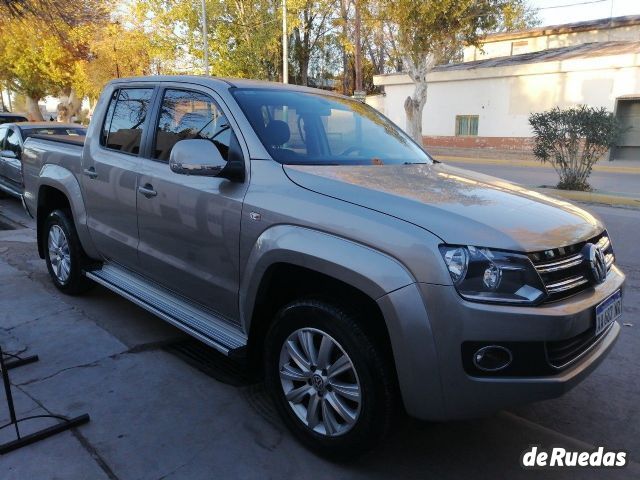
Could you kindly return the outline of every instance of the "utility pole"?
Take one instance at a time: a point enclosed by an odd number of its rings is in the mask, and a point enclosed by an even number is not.
[[[206,4],[206,0],[202,0],[202,28],[203,42],[204,64],[204,72],[205,76],[209,76],[209,66],[208,43],[208,32],[207,21]]]
[[[341,0],[341,11],[343,44],[342,48],[343,60],[343,94],[348,96],[349,88],[349,74],[348,76],[349,65],[346,47],[346,43],[348,40],[348,6],[347,4],[348,0]]]
[[[610,13],[609,28],[607,32],[608,37],[607,40],[611,41],[611,30],[613,26],[613,14],[614,4],[614,0],[610,0],[611,5],[610,6]]]
[[[288,46],[287,23],[287,11],[286,0],[282,0],[282,33],[283,55],[282,59],[283,63],[282,80],[284,84],[288,84]]]
[[[363,91],[362,74],[362,63],[361,40],[361,21],[360,0],[355,0],[354,4],[355,6],[355,33],[354,37],[355,47],[355,86],[354,97],[363,102],[365,99],[366,92]]]

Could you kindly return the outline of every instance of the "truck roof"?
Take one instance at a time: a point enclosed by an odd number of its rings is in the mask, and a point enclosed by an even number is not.
[[[255,88],[296,91],[304,91],[312,93],[321,93],[327,95],[338,95],[336,93],[311,87],[252,79],[230,78],[216,77],[200,75],[158,75],[154,76],[127,77],[114,80],[108,83],[113,84],[140,82],[165,82],[188,83],[218,87]]]

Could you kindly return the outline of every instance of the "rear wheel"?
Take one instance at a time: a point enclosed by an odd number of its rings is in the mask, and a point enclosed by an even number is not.
[[[86,255],[82,249],[69,211],[63,210],[55,210],[49,214],[44,225],[44,235],[45,259],[49,273],[56,287],[67,294],[79,294],[91,287],[92,283],[84,276],[82,269],[88,263]]]
[[[355,456],[374,447],[385,435],[391,426],[395,403],[391,369],[375,342],[365,333],[354,315],[331,304],[315,300],[301,300],[288,305],[280,311],[267,336],[266,363],[266,382],[278,409],[289,428],[306,445],[321,454],[335,458],[346,458]]]

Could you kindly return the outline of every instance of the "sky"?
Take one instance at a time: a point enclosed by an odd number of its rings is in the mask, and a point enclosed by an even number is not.
[[[631,15],[640,15],[640,0],[527,0],[532,7],[539,9],[539,16],[542,22],[541,25],[552,25],[591,20],[595,19]]]

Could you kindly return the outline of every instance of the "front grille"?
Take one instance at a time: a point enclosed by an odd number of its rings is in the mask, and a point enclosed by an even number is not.
[[[585,352],[599,339],[608,332],[612,325],[601,332],[596,338],[595,333],[595,325],[585,331],[575,336],[568,339],[558,341],[546,342],[545,346],[548,363],[554,368],[559,369],[566,367],[577,359]]]
[[[586,243],[593,243],[600,247],[604,254],[607,264],[607,271],[610,270],[615,260],[611,243],[606,230],[599,235],[587,241],[568,246],[528,254],[542,279],[548,292],[546,302],[559,300],[578,293],[590,285],[589,266],[582,253],[582,249]]]

